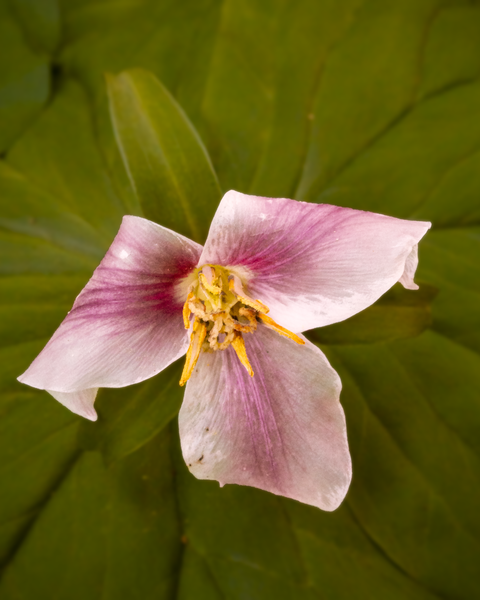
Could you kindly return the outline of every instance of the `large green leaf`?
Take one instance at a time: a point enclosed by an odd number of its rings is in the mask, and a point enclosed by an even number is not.
[[[184,391],[179,385],[183,361],[178,361],[156,377],[146,382],[125,389],[105,389],[100,391],[97,403],[100,419],[98,423],[83,422],[81,432],[85,446],[101,449],[107,462],[111,463],[132,453],[143,446],[168,424],[177,414],[180,407]]]
[[[38,50],[53,53],[60,42],[61,32],[61,20],[60,9],[58,0],[8,0],[11,11],[15,14],[31,45]]]
[[[0,586],[1,597],[42,598],[56,597],[82,600],[86,598],[115,600],[124,597],[135,597],[148,599],[172,597],[176,586],[175,568],[179,560],[181,544],[176,502],[172,487],[173,483],[169,455],[169,436],[163,436],[121,464],[106,470],[99,454],[87,452],[76,462],[35,524],[7,570]]]
[[[10,13],[7,0],[0,0],[0,37],[2,48],[0,55],[0,153],[4,153],[17,138],[39,113],[47,101],[50,93],[50,71],[47,58],[41,54],[37,54],[29,47],[24,38],[20,27]]]
[[[422,285],[419,291],[406,290],[399,284],[397,284],[374,304],[360,313],[356,314],[345,321],[317,329],[307,334],[311,340],[325,344],[357,344],[389,341],[418,336],[426,329],[432,325],[431,304],[437,293],[436,289],[432,286]]]
[[[475,0],[339,0],[274,1],[72,0],[4,0],[0,7],[4,67],[0,66],[0,150],[7,153],[0,165],[0,459],[0,525],[0,600],[142,599],[358,599],[470,600],[479,597],[480,401],[480,260],[480,86],[480,3]],[[184,393],[177,385],[181,363],[176,363],[154,379],[122,390],[101,390],[97,402],[99,422],[88,423],[71,414],[46,394],[18,384],[15,380],[48,340],[112,241],[124,213],[146,216],[202,242],[220,195],[216,173],[223,189],[330,203],[434,222],[432,229],[420,244],[419,292],[395,288],[371,308],[345,322],[311,332],[341,376],[354,471],[353,485],[342,507],[330,514],[258,490],[198,481],[190,475],[181,457],[175,416]],[[53,59],[55,82],[52,100],[46,105]],[[104,74],[110,72],[109,97],[114,119],[111,124]]]
[[[475,575],[480,549],[480,531],[475,499],[480,493],[480,459],[477,446],[472,448],[464,432],[454,422],[445,398],[452,400],[452,393],[464,396],[470,419],[478,424],[480,407],[472,394],[471,385],[478,385],[480,357],[466,358],[467,352],[456,353],[450,342],[445,343],[426,332],[414,346],[411,342],[396,342],[393,346],[374,345],[363,347],[361,354],[353,347],[339,346],[329,355],[342,378],[352,454],[357,457],[356,473],[348,503],[367,532],[404,571],[433,590],[450,597],[460,594],[464,597],[474,597],[480,593],[479,582]],[[418,386],[419,373],[427,374],[432,368],[432,359],[436,368],[444,371],[441,377],[444,386],[429,384],[427,392]],[[435,355],[446,352],[455,360],[465,362],[461,372],[448,366],[449,361],[435,361]],[[457,581],[463,581],[459,592]],[[460,468],[463,476],[457,477]]]
[[[151,73],[135,69],[116,76],[107,75],[107,82],[112,119],[116,137],[131,183],[146,216],[201,243],[206,239],[209,225],[220,197],[220,189],[208,155],[198,135],[183,111],[170,94]]]

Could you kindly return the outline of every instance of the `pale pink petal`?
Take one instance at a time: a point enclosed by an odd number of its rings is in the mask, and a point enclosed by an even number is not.
[[[414,281],[414,277],[418,264],[418,244],[413,246],[413,247],[410,253],[407,257],[405,264],[405,268],[403,273],[399,281],[406,289],[417,290],[420,288]]]
[[[402,220],[378,214],[333,206],[251,196],[231,191],[224,196],[212,223],[207,241],[200,259],[200,264],[208,263],[235,266],[247,284],[247,291],[250,296],[263,302],[270,308],[270,316],[281,325],[296,332],[326,325],[343,320],[364,309],[374,302],[402,277],[406,269],[411,287],[412,268],[406,265],[414,248],[429,228],[431,223]]]
[[[351,464],[347,441],[344,412],[339,402],[341,382],[321,351],[307,340],[304,347],[259,325],[256,333],[244,335],[247,352],[255,375],[251,378],[239,361],[231,346],[223,351],[202,354],[187,387],[179,418],[180,433],[183,456],[190,470],[197,478],[218,480],[221,484],[232,483],[256,487],[328,510],[334,510],[345,497],[351,478]]]
[[[95,393],[91,388],[106,387],[123,387],[152,377],[185,353],[188,343],[188,336],[183,324],[182,313],[182,299],[176,296],[176,287],[196,266],[201,250],[201,246],[144,218],[124,217],[120,230],[103,260],[84,289],[77,298],[72,309],[46,346],[19,380],[31,386],[50,391],[56,398],[77,413],[90,418],[96,416],[92,407]],[[72,392],[81,393],[68,396]]]
[[[55,399],[74,413],[79,415],[92,421],[96,421],[98,417],[94,407],[94,403],[98,389],[99,388],[91,388],[77,392],[67,393],[47,390]]]

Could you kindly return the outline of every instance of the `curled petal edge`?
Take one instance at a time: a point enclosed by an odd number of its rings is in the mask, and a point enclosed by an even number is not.
[[[96,421],[98,416],[94,408],[94,402],[99,388],[92,388],[70,393],[64,392],[59,392],[51,390],[45,390],[50,394],[60,403],[74,413],[91,421]]]

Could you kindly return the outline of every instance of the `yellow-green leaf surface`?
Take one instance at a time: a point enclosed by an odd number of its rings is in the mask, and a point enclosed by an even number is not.
[[[480,597],[480,193],[480,5],[477,0],[195,0],[1,0],[0,5],[0,485],[0,600],[474,600]],[[71,414],[48,395],[15,381],[57,328],[109,246],[125,213],[147,217],[203,243],[222,192],[232,188],[248,193],[330,203],[406,218],[432,221],[433,226],[419,246],[418,292],[396,286],[373,306],[344,322],[310,332],[341,376],[354,476],[348,496],[338,511],[328,513],[254,489],[195,480],[182,461],[176,417],[184,391],[178,387],[180,361],[151,380],[123,389],[101,390],[96,403],[100,420],[93,424]]]
[[[198,134],[179,105],[153,74],[140,70],[132,70],[116,76],[107,75],[107,84],[111,114],[116,138],[132,186],[146,217],[200,242],[205,242],[209,225],[221,196],[219,185],[209,157]]]
[[[2,48],[0,55],[0,153],[4,153],[15,140],[38,115],[48,100],[50,92],[50,66],[48,58],[43,52],[37,53],[29,45],[24,36],[19,22],[14,19],[7,0],[0,0],[0,37]]]

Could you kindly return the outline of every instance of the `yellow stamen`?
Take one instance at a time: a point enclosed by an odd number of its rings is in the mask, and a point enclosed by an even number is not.
[[[222,288],[212,282],[213,283],[209,283],[204,273],[200,273],[199,275],[199,279],[201,284],[205,289],[206,290],[212,294],[218,295],[222,292]]]
[[[241,363],[246,369],[250,376],[253,377],[254,373],[249,361],[248,358],[243,338],[241,334],[237,333],[231,343]]]
[[[183,307],[183,320],[186,330],[192,326],[189,346],[180,382],[182,387],[192,375],[201,352],[211,352],[222,351],[232,345],[240,362],[253,378],[254,373],[248,358],[243,335],[247,333],[254,334],[259,323],[299,344],[304,345],[305,341],[299,336],[279,325],[265,314],[270,310],[261,300],[250,298],[239,275],[222,266],[209,264],[195,269],[196,280],[189,285],[187,300]]]
[[[250,308],[243,307],[238,310],[238,317],[235,319],[228,315],[224,318],[225,325],[230,327],[235,330],[244,333],[250,333],[254,332],[257,328],[257,322],[256,318],[257,312]],[[249,323],[241,322],[237,319],[241,317],[249,321],[247,322]]]
[[[269,317],[264,314],[258,314],[257,317],[267,328],[271,329],[279,334],[284,336],[294,341],[299,344],[304,345],[305,341],[295,334],[286,329],[279,325]]]
[[[225,315],[223,312],[213,316],[213,326],[209,333],[208,339],[211,349],[215,349],[217,344],[218,336],[222,329],[224,325],[224,321],[223,319]]]
[[[253,326],[249,324],[243,324],[233,319],[229,316],[227,316],[225,320],[225,325],[229,326],[230,327],[234,330],[240,332],[246,333],[250,333],[254,331],[255,330]]]
[[[239,301],[246,305],[251,307],[255,310],[264,313],[268,313],[270,309],[259,300],[255,300],[249,297],[244,290],[238,277],[234,275],[230,275],[228,279],[229,283],[229,288],[232,293],[236,296]]]
[[[208,283],[208,284],[213,285],[218,278],[217,273],[214,267],[210,265],[204,265],[201,269],[200,271],[205,277]]]
[[[247,318],[250,323],[250,325],[252,325],[256,328],[256,316],[258,313],[254,310],[253,310],[249,308],[243,307],[238,310],[240,316]]]
[[[204,341],[206,336],[206,332],[207,328],[206,323],[196,318],[194,322],[193,329],[191,336],[190,344],[186,355],[186,359],[179,385],[183,387],[188,380],[190,378],[197,361]]]
[[[189,303],[194,297],[194,295],[191,291],[188,295],[187,300],[184,305],[183,308],[183,320],[185,328],[186,329],[188,330],[190,326],[190,317],[191,311],[189,307]]]
[[[236,331],[232,330],[226,336],[223,342],[222,342],[218,344],[218,348],[219,350],[223,350],[227,348],[233,341],[235,339],[235,335]]]

